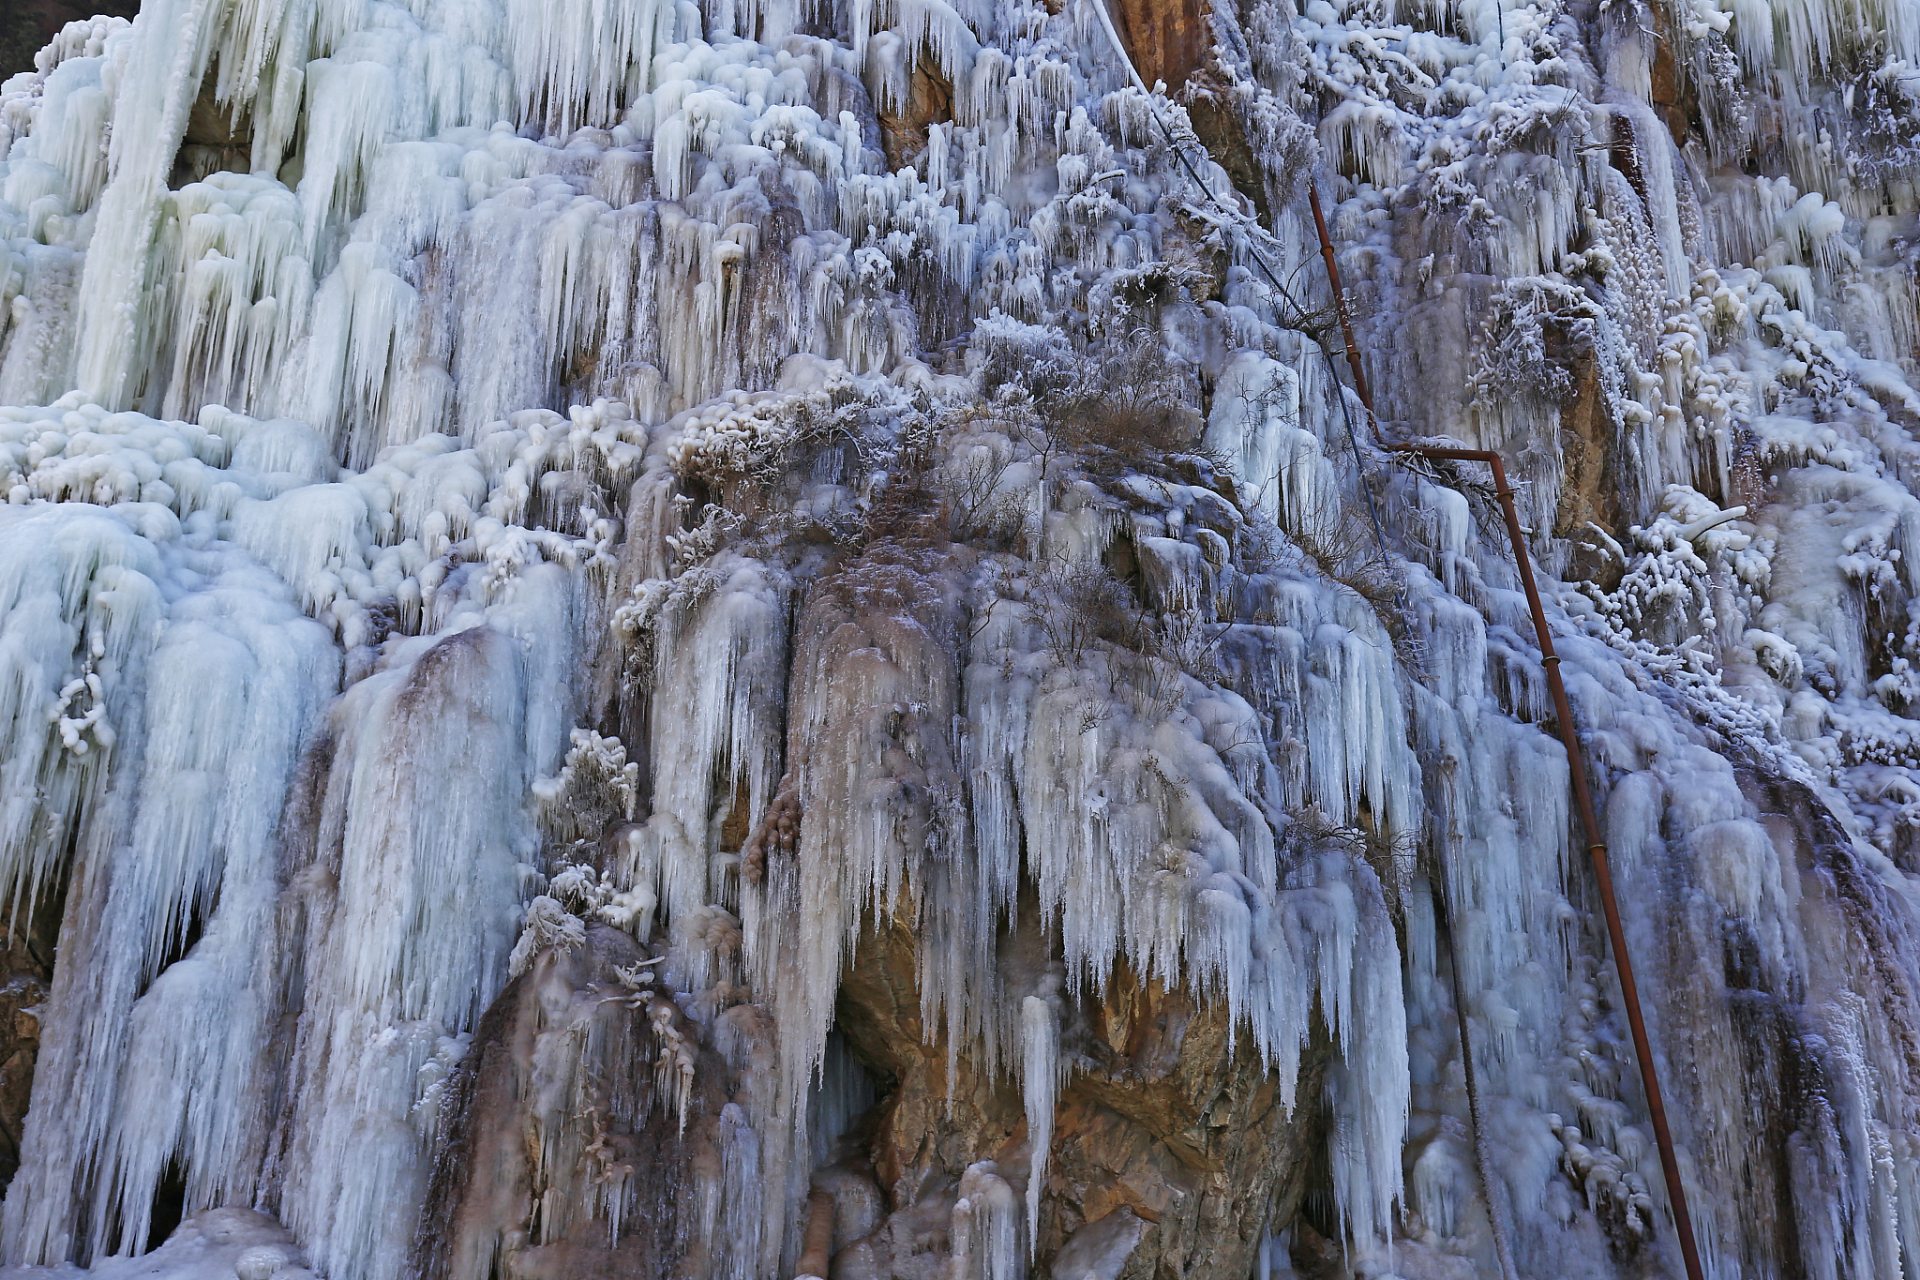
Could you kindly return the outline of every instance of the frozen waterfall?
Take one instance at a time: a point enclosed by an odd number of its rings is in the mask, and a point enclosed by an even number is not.
[[[0,1276],[199,1280],[1163,1280],[1629,1280],[1680,1275],[1680,1254],[1535,635],[1485,472],[1393,451],[1409,441],[1499,451],[1513,477],[1608,843],[1706,1273],[1715,1280],[1920,1280],[1920,0],[146,0],[138,18],[74,21],[0,92],[0,901]],[[1353,391],[1307,190],[1323,199],[1378,416]]]

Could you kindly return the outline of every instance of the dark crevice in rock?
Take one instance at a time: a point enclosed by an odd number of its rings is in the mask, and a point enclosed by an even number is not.
[[[19,1166],[20,1148],[40,1041],[40,1007],[49,994],[55,959],[55,945],[64,908],[66,885],[64,880],[46,890],[8,923],[0,959],[4,974],[0,981],[0,1189],[4,1189]]]
[[[1057,1274],[1074,1241],[1105,1221],[1098,1234],[1139,1232],[1120,1280],[1172,1275],[1238,1280],[1249,1272],[1265,1230],[1293,1221],[1306,1203],[1326,1138],[1317,1100],[1333,1048],[1322,1027],[1304,1050],[1293,1115],[1280,1104],[1278,1075],[1266,1068],[1245,1035],[1230,1044],[1225,1010],[1137,975],[1121,961],[1103,995],[1089,995],[1063,1014],[1061,1056],[1077,1064],[1057,1103],[1041,1202],[1036,1275]],[[985,1074],[969,1051],[956,1055],[950,1083],[944,1034],[924,1034],[915,964],[915,933],[909,922],[896,919],[868,927],[844,974],[835,1018],[851,1049],[888,1091],[873,1114],[865,1154],[891,1215],[870,1237],[849,1244],[848,1265],[881,1267],[900,1249],[933,1249],[960,1180],[974,1162],[991,1160],[1023,1191],[1028,1135],[1021,1094],[1013,1074]],[[1001,934],[1002,955],[1025,939],[1047,954],[1034,897],[1023,896],[1021,928]],[[1330,1176],[1322,1167],[1325,1229],[1336,1234]]]
[[[217,72],[210,71],[190,111],[185,132],[169,177],[169,186],[176,190],[216,172],[249,172],[252,140],[251,111],[249,107],[221,104],[216,98]]]

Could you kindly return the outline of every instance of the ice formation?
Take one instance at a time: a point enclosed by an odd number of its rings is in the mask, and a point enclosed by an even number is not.
[[[649,1274],[701,1280],[1554,1275],[1678,1275],[1678,1253],[1532,632],[1483,475],[1388,451],[1415,439],[1501,450],[1515,476],[1610,845],[1708,1273],[1716,1279],[1920,1275],[1920,345],[1920,6],[1907,0],[1243,0],[1237,5],[1046,0],[148,0],[138,19],[75,22],[0,94],[0,902],[15,936],[58,927],[33,1030],[32,1094],[0,1217],[0,1276],[448,1280]],[[1347,385],[1306,187],[1323,193],[1378,414]],[[1158,1135],[1138,1177],[1115,1133]]]

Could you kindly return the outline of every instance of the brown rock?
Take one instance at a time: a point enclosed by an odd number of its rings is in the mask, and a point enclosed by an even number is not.
[[[64,903],[63,885],[58,892],[44,891],[30,910],[23,902],[18,915],[0,937],[0,1014],[0,1190],[18,1169],[20,1143],[29,1102],[40,1037],[39,1005],[47,998],[54,965],[54,944]]]
[[[1151,88],[1157,80],[1165,82],[1170,93],[1177,93],[1204,64],[1212,42],[1208,33],[1207,10],[1202,0],[1118,0],[1111,6],[1115,24],[1143,81]]]
[[[190,109],[188,121],[169,179],[169,186],[175,189],[219,171],[247,172],[250,167],[252,128],[250,109],[242,104],[223,105],[216,99],[217,74],[209,74]]]
[[[583,946],[546,951],[504,991],[484,1016],[441,1112],[452,1131],[437,1155],[410,1274],[439,1280],[534,1280],[706,1274],[709,1249],[691,1201],[699,1169],[718,1166],[710,1121],[727,1103],[727,1066],[710,1050],[701,1050],[684,1127],[656,1086],[658,1042],[649,1025],[649,996],[626,987],[617,970],[631,971],[646,955],[628,934],[593,924]],[[605,1197],[624,1204],[617,1230],[602,1209]],[[558,1063],[575,1073],[570,1081],[555,1078]]]
[[[1242,1278],[1249,1272],[1265,1224],[1293,1217],[1322,1132],[1316,1107],[1305,1100],[1290,1118],[1279,1105],[1278,1082],[1243,1035],[1230,1047],[1225,1010],[1136,977],[1122,964],[1103,997],[1070,1010],[1063,1052],[1078,1060],[1056,1110],[1041,1211],[1036,1277],[1072,1242],[1074,1253],[1123,1247],[1138,1232],[1121,1277]],[[910,1274],[897,1255],[904,1219],[912,1219],[926,1249],[948,1247],[930,1236],[952,1204],[951,1189],[974,1161],[997,1159],[1009,1180],[1023,1175],[1027,1134],[1021,1095],[1013,1079],[983,1077],[969,1053],[959,1053],[949,1085],[944,1040],[922,1041],[912,928],[898,919],[869,928],[844,976],[836,1023],[857,1055],[892,1088],[877,1109],[868,1156],[894,1216],[870,1239],[850,1245],[849,1262],[891,1254],[896,1275]],[[1297,1096],[1315,1099],[1330,1051],[1323,1037],[1306,1051]]]
[[[930,49],[923,47],[908,80],[906,101],[876,112],[890,172],[916,164],[925,148],[930,124],[951,121],[953,88]]]
[[[1252,201],[1259,221],[1265,226],[1271,222],[1265,166],[1255,153],[1243,121],[1222,81],[1207,68],[1193,72],[1185,104],[1195,135],[1226,173],[1236,189]]]
[[[1607,546],[1596,529],[1617,540],[1626,526],[1618,497],[1620,478],[1614,454],[1616,433],[1610,420],[1596,358],[1589,348],[1566,355],[1573,377],[1572,393],[1560,410],[1560,451],[1562,471],[1558,508],[1554,520],[1554,536],[1570,540],[1569,577],[1593,581],[1608,591],[1617,584],[1625,566]]]
[[[1651,101],[1677,146],[1683,146],[1690,128],[1699,111],[1698,93],[1690,77],[1686,75],[1676,56],[1671,18],[1663,6],[1647,7],[1653,24],[1652,36],[1654,47],[1650,69]]]

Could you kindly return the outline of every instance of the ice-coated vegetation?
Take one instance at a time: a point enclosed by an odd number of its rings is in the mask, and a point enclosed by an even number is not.
[[[147,0],[139,19],[71,23],[0,99],[0,910],[59,923],[16,1171],[0,1208],[0,1274],[378,1280],[662,1274],[696,1280],[1148,1277],[1178,1207],[1135,1201],[1083,1221],[1058,1176],[1102,1003],[1125,982],[1217,1008],[1312,1157],[1262,1174],[1257,1212],[1212,1222],[1187,1275],[1603,1278],[1678,1275],[1679,1255],[1533,631],[1484,473],[1390,451],[1412,440],[1500,450],[1515,480],[1607,837],[1708,1274],[1718,1280],[1920,1276],[1920,38],[1916,0],[1250,0],[1181,6],[1204,56],[1177,68],[1097,0]],[[847,982],[903,945],[906,1038],[936,1050],[953,1116],[1012,1089],[1018,1129],[883,1183],[856,1157],[891,1089],[845,1012]],[[1354,395],[1305,193],[1321,191],[1379,416]]]

